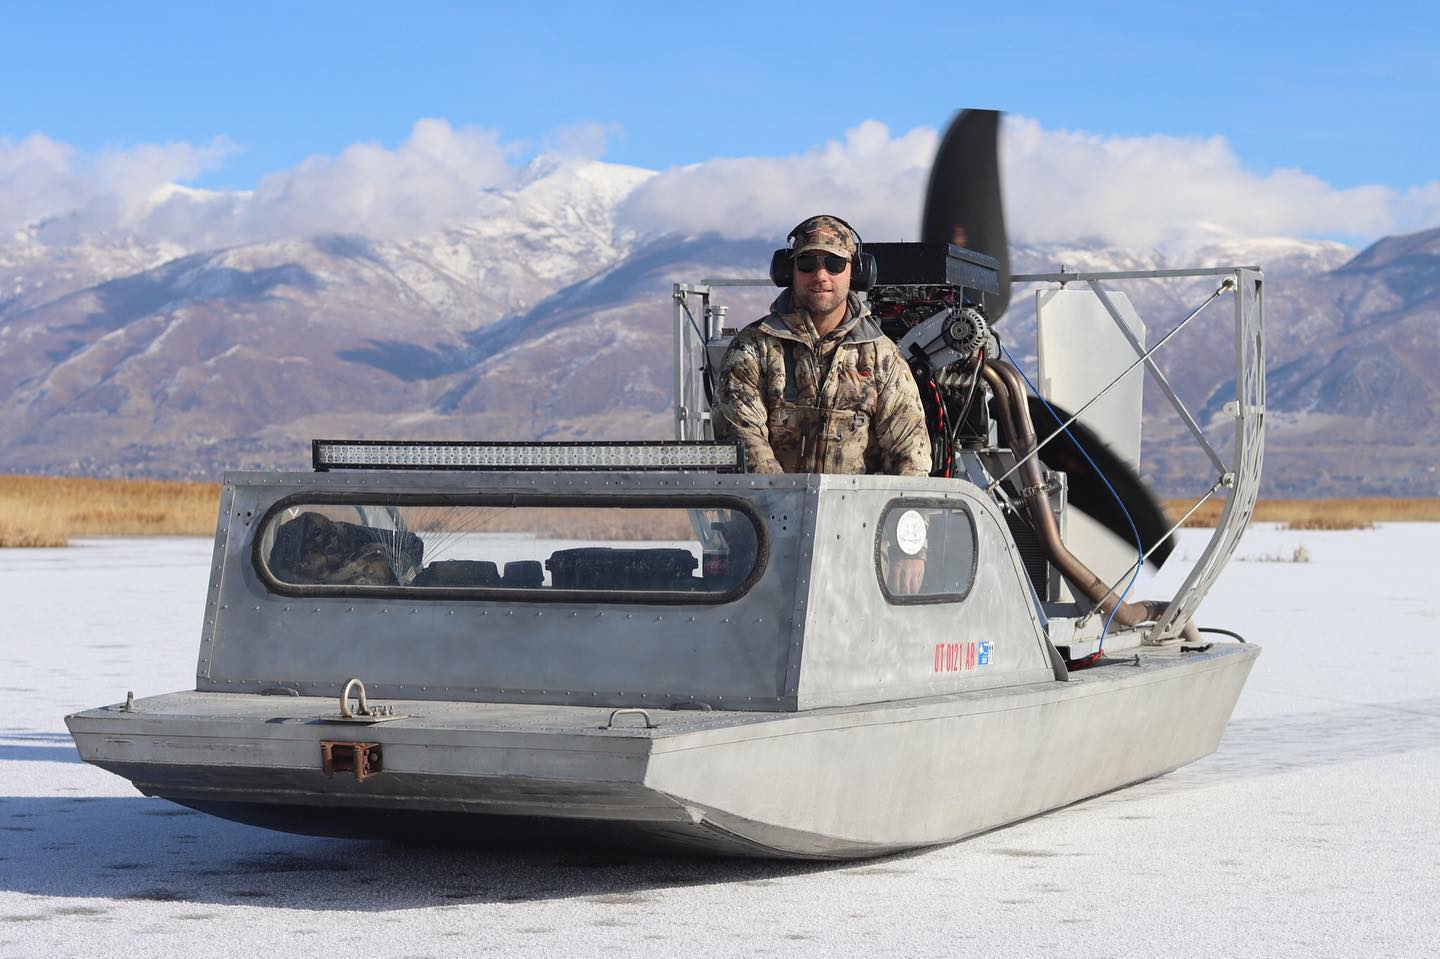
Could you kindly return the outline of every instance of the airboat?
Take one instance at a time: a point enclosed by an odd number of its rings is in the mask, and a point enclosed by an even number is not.
[[[675,284],[675,440],[539,443],[316,440],[311,472],[229,472],[224,480],[193,690],[136,698],[65,717],[81,756],[151,795],[232,820],[299,833],[370,838],[418,837],[479,844],[592,843],[709,854],[810,859],[859,859],[955,841],[1166,773],[1215,751],[1259,649],[1197,630],[1196,613],[1247,526],[1259,484],[1264,410],[1263,277],[1258,267],[1010,276],[1002,258],[929,236],[922,242],[866,245],[879,273],[870,308],[916,364],[936,442],[935,476],[748,474],[741,447],[713,440],[705,381],[729,338],[724,297],[747,279]],[[1142,393],[1147,375],[1177,411],[1214,469],[1203,496],[1224,501],[1219,521],[1179,589],[1163,602],[1126,602],[1127,582],[1170,551],[1176,529],[1138,484]],[[1223,424],[1233,435],[1223,454],[1168,384],[1154,353],[1205,312],[1232,314],[1237,369]],[[1121,286],[1136,279],[1211,286],[1196,310],[1154,342]],[[1012,282],[1035,290],[1039,390],[1007,358],[993,324]],[[907,593],[890,573],[900,558],[923,559],[924,581]],[[1092,481],[1098,476],[1133,536],[1121,538]]]

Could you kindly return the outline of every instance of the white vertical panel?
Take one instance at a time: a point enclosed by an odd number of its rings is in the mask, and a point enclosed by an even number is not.
[[[1088,288],[1037,291],[1036,308],[1040,387],[1046,398],[1072,412],[1077,410],[1139,358],[1100,301]],[[1101,437],[1116,454],[1138,468],[1140,450],[1143,367],[1138,367],[1081,416],[1081,422]],[[1143,324],[1125,294],[1106,290],[1112,302],[1142,345],[1147,335]]]
[[[1036,308],[1040,390],[1048,400],[1072,414],[1139,358],[1099,299],[1090,289],[1038,290]],[[1138,367],[1082,414],[1079,421],[1100,437],[1116,455],[1138,469],[1141,441],[1143,367]],[[1069,549],[1108,583],[1114,583],[1136,559],[1135,543],[1118,538],[1084,514],[1069,509],[1064,538]],[[1146,329],[1125,294],[1107,289],[1107,294],[1140,343],[1145,343]],[[1050,429],[1038,429],[1042,440]]]

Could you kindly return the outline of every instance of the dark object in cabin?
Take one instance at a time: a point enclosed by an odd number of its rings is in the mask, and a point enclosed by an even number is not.
[[[495,562],[474,560],[445,560],[430,563],[427,567],[418,573],[410,585],[424,587],[497,587],[501,585],[501,576]]]
[[[520,588],[531,589],[543,587],[544,582],[544,573],[541,562],[537,560],[525,560],[505,563],[501,585],[508,588]]]
[[[555,551],[547,562],[555,588],[609,590],[668,590],[688,588],[699,560],[689,550],[678,548],[645,549],[602,547],[582,547]]]
[[[422,562],[424,545],[420,537],[408,531],[387,530],[330,519],[319,513],[307,511],[279,526],[268,560],[269,571],[278,579],[292,585],[338,584],[343,585],[390,586],[402,584],[406,575]]]

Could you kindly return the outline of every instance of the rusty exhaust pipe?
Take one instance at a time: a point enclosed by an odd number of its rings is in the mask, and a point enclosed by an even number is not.
[[[1004,360],[990,359],[985,362],[983,373],[995,396],[1001,415],[999,424],[1014,454],[1021,463],[1018,472],[1022,485],[1023,494],[1039,539],[1050,561],[1067,581],[1108,616],[1114,610],[1114,618],[1124,625],[1132,627],[1158,619],[1168,604],[1161,602],[1122,603],[1118,595],[1064,545],[1045,490],[1038,457],[1033,455],[1038,442],[1025,398],[1027,390],[1018,372]]]

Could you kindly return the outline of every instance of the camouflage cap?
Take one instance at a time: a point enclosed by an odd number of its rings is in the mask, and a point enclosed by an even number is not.
[[[793,233],[794,239],[791,256],[810,251],[819,250],[853,259],[856,250],[856,245],[853,232],[834,216],[818,215],[805,220]]]

